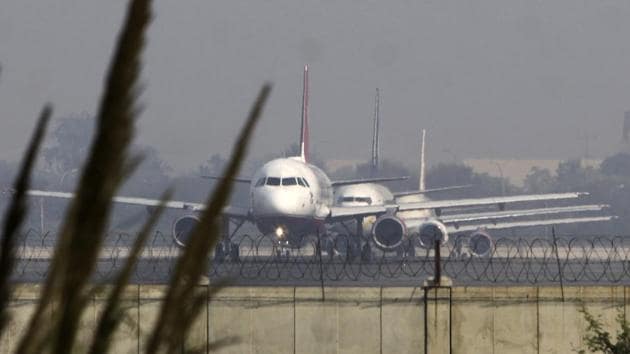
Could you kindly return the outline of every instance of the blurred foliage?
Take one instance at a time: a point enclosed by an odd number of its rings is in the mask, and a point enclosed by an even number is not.
[[[17,341],[17,353],[67,353],[79,351],[95,354],[109,352],[113,334],[125,316],[120,299],[141,251],[171,192],[166,192],[161,198],[162,204],[150,212],[151,216],[138,235],[121,271],[108,290],[104,307],[98,315],[95,332],[90,336],[80,336],[81,322],[96,286],[90,281],[97,265],[112,207],[112,198],[119,193],[124,182],[144,159],[146,172],[137,175],[141,186],[151,193],[169,180],[164,173],[168,168],[152,148],[136,153],[131,148],[139,106],[136,101],[140,88],[141,57],[146,39],[146,30],[152,18],[151,0],[131,0],[114,51],[96,116],[96,127],[93,137],[85,132],[84,121],[64,120],[55,131],[56,144],[44,151],[48,172],[65,177],[71,170],[80,168],[76,190],[63,218],[56,242],[54,254],[34,310],[25,329]],[[229,342],[220,340],[200,348],[186,348],[186,339],[203,306],[221,286],[215,285],[204,293],[197,291],[201,278],[207,271],[209,253],[219,239],[222,211],[231,193],[232,179],[238,173],[254,129],[270,92],[270,85],[263,85],[223,171],[225,177],[205,199],[206,207],[199,215],[199,222],[192,231],[189,240],[178,259],[153,329],[149,332],[146,353],[198,352],[219,347]],[[13,186],[13,196],[5,214],[0,254],[0,337],[11,317],[8,306],[12,285],[10,279],[14,265],[17,240],[27,208],[26,191],[30,189],[31,174],[52,110],[48,105],[44,109]]]
[[[544,168],[533,166],[526,176],[524,182],[524,192],[529,193],[549,193],[555,190],[555,178],[549,170]]]
[[[630,326],[623,310],[619,310],[615,320],[619,328],[613,344],[613,339],[610,333],[604,329],[601,319],[596,318],[591,313],[587,311],[584,306],[580,311],[583,315],[587,323],[586,334],[582,337],[589,352],[600,352],[606,354],[625,354],[630,353]],[[577,352],[581,354],[587,354],[586,350],[582,349]]]
[[[617,176],[630,177],[630,154],[624,153],[620,153],[612,156],[608,158],[603,161],[600,167],[601,172],[605,175],[610,176]]]
[[[73,116],[61,118],[56,120],[57,125],[52,134],[53,143],[49,146],[44,148],[42,152],[42,156],[45,162],[45,170],[60,176],[73,170],[79,169],[84,164],[93,132],[95,123],[94,117],[87,114],[83,114],[79,116]]]

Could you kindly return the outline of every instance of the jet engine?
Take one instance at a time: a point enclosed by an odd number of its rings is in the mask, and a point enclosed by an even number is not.
[[[486,231],[482,230],[477,230],[472,233],[469,238],[468,243],[468,248],[472,255],[479,257],[483,257],[487,256],[492,252],[493,246],[493,242],[491,237]]]
[[[174,241],[178,246],[183,247],[187,244],[192,231],[196,226],[199,222],[198,216],[192,215],[187,215],[178,218],[173,222],[172,231],[172,236]]]
[[[397,217],[393,216],[380,216],[375,222],[372,229],[372,237],[377,247],[387,251],[395,249],[402,244],[403,240],[407,237],[407,230],[404,221]]]
[[[439,239],[442,245],[448,241],[448,233],[444,224],[436,220],[421,220],[419,224],[417,219],[412,221],[409,226],[403,219],[394,216],[381,216],[374,224],[372,231],[372,236],[373,240],[378,247],[383,250],[388,251],[394,250],[400,246],[405,240],[409,238],[410,233],[417,236],[417,240],[420,247],[427,248],[432,248],[434,244],[434,240]]]
[[[436,220],[429,220],[420,225],[418,235],[418,240],[419,246],[426,249],[430,249],[434,247],[435,240],[439,240],[441,245],[445,244],[448,240],[448,233],[444,224]]]

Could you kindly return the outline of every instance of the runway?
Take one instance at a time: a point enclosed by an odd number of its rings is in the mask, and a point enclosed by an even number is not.
[[[255,286],[319,286],[323,285],[338,286],[420,286],[427,277],[434,275],[435,261],[433,257],[378,258],[368,262],[358,260],[350,262],[340,257],[323,257],[320,263],[319,257],[294,257],[288,256],[274,257],[261,256],[257,257],[241,257],[239,261],[210,262],[207,275],[210,281],[226,280],[232,285]],[[496,285],[501,286],[533,285],[559,285],[561,269],[563,284],[572,285],[609,284],[630,284],[630,262],[623,260],[602,259],[596,260],[582,258],[568,259],[544,258],[536,257],[522,258],[518,257],[512,258],[501,257],[457,259],[447,257],[442,259],[442,274],[452,278],[455,285],[470,286]],[[164,284],[168,282],[176,264],[176,258],[164,256],[158,257],[141,257],[130,282],[138,284]],[[23,283],[44,282],[50,263],[49,257],[19,259],[14,272],[13,281]],[[111,281],[126,261],[126,257],[100,258],[93,281],[99,283],[105,283]]]
[[[318,253],[315,240],[309,240],[299,249],[277,249],[268,237],[240,235],[232,239],[231,246],[238,246],[237,256],[226,249],[221,255],[214,253],[209,259],[207,274],[210,281],[227,280],[233,285],[254,286],[333,286],[418,286],[435,273],[435,260],[433,251],[415,247],[401,254],[393,252],[384,253],[373,247],[367,258],[356,253],[349,257],[343,248],[334,250],[324,246]],[[559,285],[561,280],[566,285],[630,285],[630,237],[614,236],[558,237],[555,242],[548,237],[499,237],[494,240],[492,252],[483,257],[473,256],[465,247],[457,247],[455,241],[443,245],[440,250],[442,274],[451,278],[455,285],[477,286]],[[167,284],[182,249],[174,245],[169,234],[156,232],[141,253],[131,281],[137,284]],[[23,235],[16,250],[17,262],[12,276],[15,282],[39,283],[44,281],[53,255],[56,239],[55,235],[30,232]],[[111,281],[126,262],[134,239],[133,235],[112,233],[107,235],[100,255],[93,281],[101,283]]]

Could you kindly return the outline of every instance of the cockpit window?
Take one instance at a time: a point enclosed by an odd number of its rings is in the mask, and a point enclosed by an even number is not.
[[[266,185],[275,186],[279,186],[281,181],[280,178],[276,177],[267,177],[266,181]]]
[[[309,183],[308,182],[305,178],[301,178],[303,181],[306,187],[310,187]]]
[[[300,186],[306,187],[306,186],[302,178],[300,176],[299,178],[298,176],[297,181]]]
[[[282,185],[285,186],[297,185],[297,181],[295,177],[292,177],[288,178],[283,178],[282,181]]]
[[[256,182],[255,187],[259,187],[264,185],[265,183],[265,177],[262,177]]]

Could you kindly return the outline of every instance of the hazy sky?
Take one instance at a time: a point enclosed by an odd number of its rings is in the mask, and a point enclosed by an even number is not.
[[[415,165],[420,128],[429,128],[429,160],[474,157],[566,158],[584,154],[586,136],[592,156],[606,156],[619,147],[623,111],[630,109],[630,1],[582,0],[532,1],[514,0],[348,1],[156,1],[143,77],[146,90],[141,99],[146,108],[141,118],[137,142],[155,146],[168,162],[178,168],[194,167],[213,153],[226,154],[261,84],[267,79],[275,85],[250,154],[257,157],[282,150],[298,138],[302,68],[308,62],[311,74],[311,149],[327,159],[368,159],[375,87],[382,91],[383,156]],[[106,65],[127,1],[118,0],[59,0],[55,1],[1,0],[0,25],[0,59],[3,69],[0,79],[0,157],[15,157],[21,152],[43,102],[52,101],[57,117],[96,111]]]

